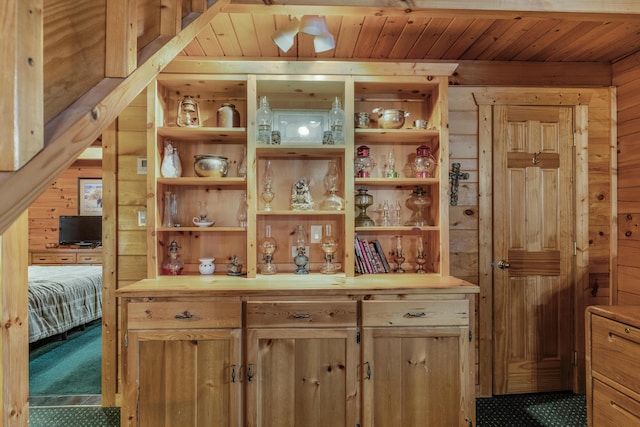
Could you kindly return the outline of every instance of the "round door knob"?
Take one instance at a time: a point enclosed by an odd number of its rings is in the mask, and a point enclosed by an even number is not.
[[[511,266],[510,265],[507,261],[503,260],[499,260],[497,266],[498,264],[498,268],[503,269],[507,269]]]

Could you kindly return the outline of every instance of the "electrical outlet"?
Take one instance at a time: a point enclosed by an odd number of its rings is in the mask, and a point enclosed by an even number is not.
[[[291,254],[292,258],[296,256],[297,256],[297,246],[291,246]],[[309,246],[305,246],[305,255],[309,256],[307,255],[310,253]]]
[[[320,225],[311,225],[310,230],[310,243],[320,243],[322,238],[322,226]]]

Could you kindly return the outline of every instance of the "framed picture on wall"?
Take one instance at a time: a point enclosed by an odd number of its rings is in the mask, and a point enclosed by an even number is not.
[[[78,178],[78,196],[79,216],[102,216],[102,180],[99,178]]]

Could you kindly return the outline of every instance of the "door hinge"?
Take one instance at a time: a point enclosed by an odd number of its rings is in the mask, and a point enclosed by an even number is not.
[[[473,338],[473,331],[471,330],[470,329],[468,334],[469,338],[469,342],[472,342]]]
[[[128,332],[125,332],[124,339],[124,346],[127,347],[128,347]]]
[[[359,344],[360,344],[361,340],[361,334],[359,330],[356,334],[356,343]]]

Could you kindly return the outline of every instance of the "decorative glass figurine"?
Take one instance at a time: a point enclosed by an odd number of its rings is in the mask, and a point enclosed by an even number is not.
[[[257,134],[257,144],[271,144],[271,136],[273,116],[272,110],[270,109],[267,97],[265,96],[261,96],[256,116]]]
[[[180,275],[182,272],[184,267],[184,263],[180,260],[178,251],[180,247],[175,240],[170,243],[168,250],[168,255],[166,260],[162,265],[162,273],[165,275]]]
[[[298,224],[296,231],[295,237],[296,249],[296,254],[293,259],[294,263],[297,267],[293,274],[307,274],[310,272],[305,268],[309,262],[309,258],[306,254],[306,234],[303,226]]]
[[[358,191],[354,198],[354,204],[360,211],[358,215],[355,219],[355,227],[368,227],[375,226],[375,222],[366,214],[366,209],[373,204],[373,196],[369,195],[365,187],[360,187]]]
[[[399,176],[396,170],[395,169],[395,158],[392,151],[389,151],[387,158],[386,177],[389,178],[396,178]]]
[[[334,144],[344,144],[344,133],[345,117],[345,113],[341,106],[341,101],[339,97],[335,97],[332,106],[331,110],[329,112],[329,122],[332,134]]]
[[[308,182],[306,178],[301,178],[294,182],[292,193],[291,205],[291,209],[299,211],[302,210],[312,210],[315,204],[312,199],[310,192],[310,188]]]
[[[416,264],[417,264],[416,273],[422,274],[426,273],[425,268],[424,270],[424,265],[427,261],[424,255],[424,247],[423,238],[420,234],[417,238],[417,256],[415,260]]]
[[[368,146],[358,146],[356,153],[356,156],[354,162],[354,169],[356,177],[361,178],[368,178],[371,176],[371,172],[375,165],[375,162],[373,158],[370,154],[370,150]]]
[[[271,237],[271,226],[267,225],[265,228],[265,237],[261,240],[260,247],[265,263],[260,266],[260,273],[266,275],[271,275],[277,273],[277,269],[276,265],[272,263],[273,258],[273,254],[277,249],[277,243],[275,239]]]
[[[412,215],[405,225],[410,226],[426,226],[431,224],[427,216],[428,212],[427,208],[432,205],[432,199],[424,191],[421,187],[416,187],[415,191],[414,191],[406,202],[406,206],[412,211]]]
[[[339,180],[339,171],[335,160],[329,160],[328,170],[324,178],[324,183],[328,194],[325,197],[320,204],[320,209],[325,210],[344,210],[344,199],[337,195],[337,184]]]
[[[325,260],[325,264],[322,265],[320,269],[320,273],[325,274],[335,274],[341,267],[341,265],[337,263],[333,263],[332,261],[338,248],[338,241],[332,234],[331,224],[325,224],[325,233],[321,241],[321,248],[324,253]]]
[[[421,145],[416,150],[416,156],[413,163],[412,168],[416,178],[433,178],[436,166],[436,161],[435,157],[431,154],[429,146]]]
[[[183,97],[178,106],[177,125],[181,127],[201,127],[199,105],[197,101],[191,96],[188,95]]]
[[[394,271],[397,273],[403,273],[406,271],[402,267],[402,263],[406,260],[403,253],[402,242],[402,236],[397,234],[396,239],[396,248],[394,254],[394,261],[396,264],[396,268]]]
[[[265,169],[264,180],[264,190],[261,195],[265,203],[264,207],[264,211],[272,211],[271,202],[275,196],[272,190],[272,180],[273,180],[271,168],[271,161],[267,161],[267,164]]]

